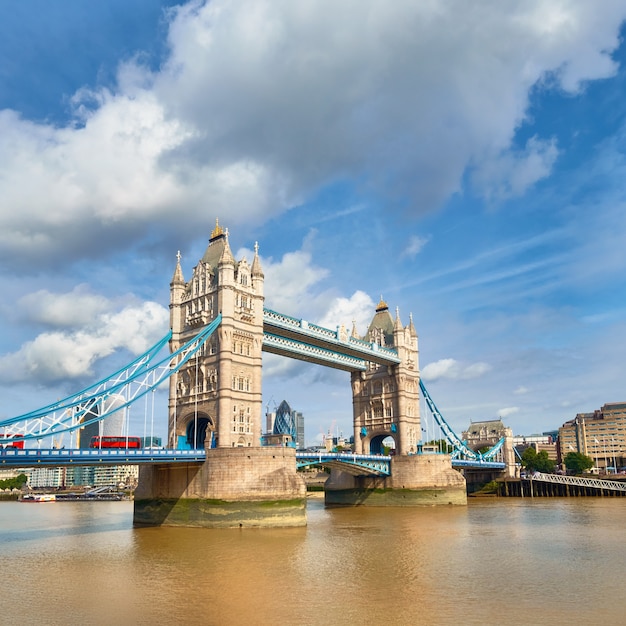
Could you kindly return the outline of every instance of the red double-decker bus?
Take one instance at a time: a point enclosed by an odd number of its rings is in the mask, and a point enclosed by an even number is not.
[[[142,447],[140,437],[108,436],[92,436],[89,447],[97,449],[104,448],[129,448],[136,449]]]
[[[13,448],[24,449],[24,440],[16,441],[14,439],[24,436],[21,434],[5,433],[0,435],[0,448]]]

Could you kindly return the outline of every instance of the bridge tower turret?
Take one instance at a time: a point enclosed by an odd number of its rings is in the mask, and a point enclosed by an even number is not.
[[[395,443],[395,455],[415,454],[421,435],[419,404],[419,375],[417,335],[411,318],[409,326],[403,327],[397,310],[394,320],[382,296],[366,335],[362,339],[381,346],[394,349],[400,359],[400,364],[390,367],[369,363],[366,372],[352,372],[353,405],[355,449],[356,453],[378,453],[382,451],[382,443],[385,438],[392,437]]]

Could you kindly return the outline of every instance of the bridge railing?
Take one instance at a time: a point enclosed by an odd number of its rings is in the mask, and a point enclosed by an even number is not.
[[[296,452],[296,463],[298,468],[303,468],[313,466],[341,467],[350,473],[357,474],[370,474],[388,476],[390,475],[390,465],[391,457],[384,455],[372,455],[349,453],[317,452]]]
[[[571,485],[626,492],[626,482],[611,480],[592,478],[571,476],[555,474],[550,474],[535,472],[527,477],[525,480],[534,480],[560,484]]]

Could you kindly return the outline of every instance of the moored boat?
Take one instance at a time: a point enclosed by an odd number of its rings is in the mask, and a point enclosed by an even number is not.
[[[56,494],[27,494],[22,497],[20,501],[23,502],[56,502]]]

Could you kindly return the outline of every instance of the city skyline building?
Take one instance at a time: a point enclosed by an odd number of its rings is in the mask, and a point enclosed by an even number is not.
[[[108,412],[116,407],[120,407],[120,409],[109,414],[105,420],[101,420],[84,426],[79,432],[79,448],[84,449],[89,448],[92,438],[96,436],[125,436],[127,428],[127,408],[122,406],[125,402],[124,397],[118,394],[113,394],[102,402],[102,408],[97,404],[91,407],[85,414],[82,420],[84,422],[97,417],[102,414]]]
[[[558,447],[560,458],[563,461],[569,452],[579,452],[593,459],[596,467],[601,471],[607,472],[618,471],[624,466],[626,454],[626,402],[605,403],[601,408],[589,413],[578,413],[575,418],[564,423],[559,429],[559,436]]]

